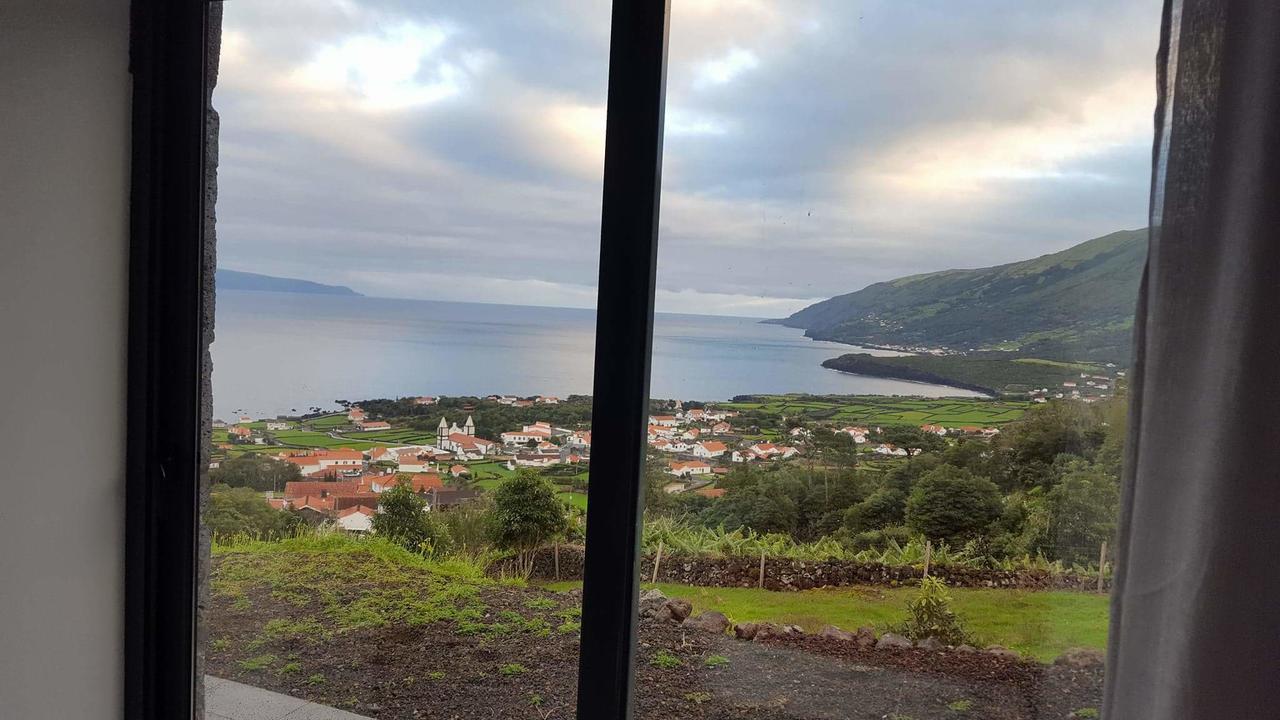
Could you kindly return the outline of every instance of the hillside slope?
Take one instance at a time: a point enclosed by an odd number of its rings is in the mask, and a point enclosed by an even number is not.
[[[994,267],[939,271],[880,283],[809,306],[776,323],[804,329],[810,338],[855,343],[941,347],[963,350],[1005,349],[1053,359],[1127,360],[1138,286],[1146,253],[1147,229],[1111,233],[1050,255]]]
[[[218,290],[233,290],[250,291],[357,296],[361,295],[348,287],[324,284],[305,280],[272,276],[240,271],[218,268],[216,272],[216,285]]]

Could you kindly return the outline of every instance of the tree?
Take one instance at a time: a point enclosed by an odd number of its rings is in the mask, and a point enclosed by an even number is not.
[[[519,471],[500,485],[494,496],[494,510],[490,517],[490,537],[496,546],[516,553],[517,570],[524,578],[531,574],[536,550],[539,546],[568,531],[568,520],[565,504],[558,499],[552,486],[544,479],[528,469]]]
[[[906,514],[907,525],[913,530],[935,541],[944,541],[957,546],[984,533],[1001,514],[1001,500],[998,488],[989,479],[976,476],[969,471],[949,465],[941,465],[919,477],[907,501]]]
[[[300,468],[294,464],[250,453],[236,458],[231,458],[221,462],[219,467],[210,470],[210,480],[212,484],[224,484],[231,487],[244,487],[260,491],[280,491],[286,482],[300,480],[301,476]]]
[[[855,534],[878,529],[888,526],[900,524],[904,516],[907,497],[902,491],[890,486],[877,491],[861,502],[849,508],[844,514],[844,527]]]
[[[245,535],[265,539],[276,539],[289,535],[304,524],[299,516],[291,512],[272,508],[260,493],[245,487],[234,488],[220,483],[211,488],[208,506],[204,515],[204,522],[214,538],[224,538],[236,535]]]
[[[941,437],[933,433],[926,432],[918,428],[909,426],[887,426],[881,432],[881,436],[884,441],[904,449],[908,452],[908,463],[912,462],[911,458],[924,452],[937,452],[946,448],[946,441]]]
[[[379,499],[380,512],[373,517],[373,529],[376,534],[384,536],[414,552],[429,555],[447,551],[449,542],[447,533],[438,525],[428,509],[426,499],[414,492],[409,484],[407,475],[398,475],[395,487],[382,493]]]
[[[1050,555],[1069,562],[1083,563],[1095,559],[1101,543],[1110,540],[1115,532],[1119,502],[1118,482],[1099,467],[1081,460],[1070,463],[1057,483],[1044,497],[1048,515],[1048,535],[1053,547]]]

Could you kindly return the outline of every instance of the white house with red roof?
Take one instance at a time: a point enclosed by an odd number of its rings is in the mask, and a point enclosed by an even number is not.
[[[677,416],[671,415],[658,415],[649,417],[649,424],[654,426],[674,428],[680,424],[680,420]]]
[[[672,475],[679,477],[689,477],[701,475],[708,475],[712,473],[712,466],[705,462],[698,460],[691,460],[689,461],[674,461],[670,463],[667,472]]]
[[[890,456],[904,457],[909,455],[909,452],[905,449],[889,443],[882,443],[875,448],[874,452],[881,455]]]
[[[335,523],[338,527],[348,532],[365,533],[372,531],[373,527],[373,521],[376,511],[363,505],[356,505],[337,512]]]
[[[858,426],[847,426],[839,430],[838,433],[848,434],[856,444],[863,444],[867,442],[869,431],[868,427]]]
[[[705,410],[698,408],[694,408],[688,410],[683,413],[684,420],[691,422],[700,422],[706,420],[706,414]]]
[[[722,435],[731,432],[732,428],[728,422],[720,421],[711,426],[711,434]]]
[[[920,425],[920,429],[924,432],[941,436],[945,436],[947,433],[947,429],[941,425],[933,424]]]
[[[728,447],[724,443],[717,441],[703,441],[693,445],[691,452],[696,457],[706,459],[721,457],[728,451]]]
[[[375,431],[384,431],[392,429],[390,423],[383,421],[360,421],[356,423],[357,429],[364,432]]]

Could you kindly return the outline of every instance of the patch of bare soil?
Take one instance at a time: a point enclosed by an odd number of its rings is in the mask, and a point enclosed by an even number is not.
[[[466,627],[449,620],[335,632],[316,623],[318,605],[282,601],[262,586],[234,600],[215,594],[209,614],[208,670],[211,674],[332,705],[377,719],[499,720],[563,720],[574,716],[579,645],[575,597],[540,590],[495,586],[483,588],[484,618]],[[642,620],[637,663],[637,717],[646,720],[846,720],[927,720],[971,717],[989,720],[1062,719],[1081,709],[1100,707],[1101,670],[1074,670],[989,656],[940,651],[859,649],[855,643],[805,636],[747,642],[648,619]]]

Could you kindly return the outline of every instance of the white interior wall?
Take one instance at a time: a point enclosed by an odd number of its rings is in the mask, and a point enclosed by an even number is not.
[[[122,716],[124,485],[129,152],[128,0],[0,0],[0,398],[0,662],[0,717],[92,720]]]

